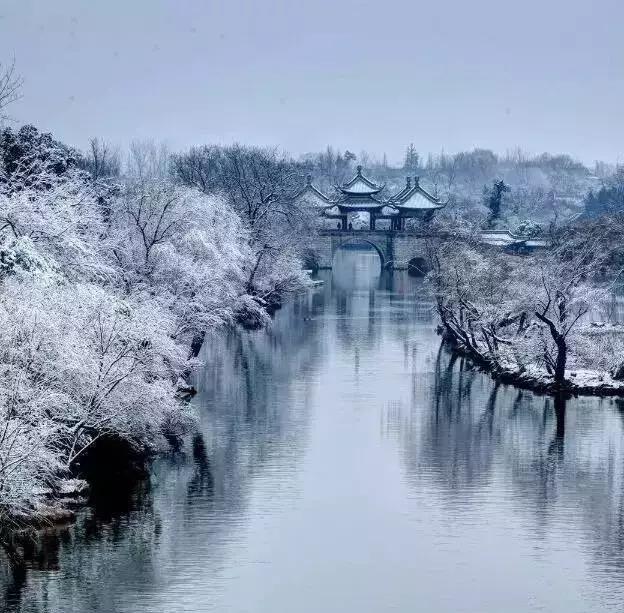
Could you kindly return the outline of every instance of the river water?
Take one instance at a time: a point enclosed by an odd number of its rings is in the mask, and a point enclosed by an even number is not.
[[[624,403],[614,399],[577,399],[562,403],[500,385],[440,349],[430,297],[423,283],[402,273],[381,277],[375,252],[341,252],[324,286],[292,302],[277,313],[272,330],[208,338],[204,351],[205,368],[198,375],[201,433],[184,449],[156,463],[149,483],[103,500],[94,510],[86,510],[70,530],[49,533],[33,544],[25,569],[11,570],[5,562],[0,583],[7,611],[56,613],[177,612],[286,613],[451,612],[489,613],[539,611],[577,613],[624,611]]]

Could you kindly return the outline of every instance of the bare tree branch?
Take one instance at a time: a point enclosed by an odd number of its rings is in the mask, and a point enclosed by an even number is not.
[[[20,99],[22,97],[20,92],[23,84],[23,78],[16,72],[15,63],[15,59],[9,64],[4,64],[0,63],[0,120],[9,118],[2,112],[6,107]]]

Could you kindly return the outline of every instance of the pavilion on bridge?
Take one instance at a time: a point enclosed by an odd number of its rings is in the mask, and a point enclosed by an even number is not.
[[[296,195],[296,199],[310,200],[322,210],[321,214],[326,218],[336,220],[339,228],[343,230],[351,229],[348,220],[350,214],[363,212],[369,214],[369,229],[375,230],[377,220],[382,219],[390,220],[390,230],[405,230],[405,220],[409,218],[430,219],[436,210],[443,208],[446,204],[427,192],[420,186],[418,177],[414,177],[413,185],[410,177],[407,178],[405,187],[398,193],[386,199],[380,196],[386,186],[375,183],[363,175],[361,166],[357,166],[356,175],[349,181],[337,187],[338,197],[332,200],[313,185],[309,175],[305,187]]]

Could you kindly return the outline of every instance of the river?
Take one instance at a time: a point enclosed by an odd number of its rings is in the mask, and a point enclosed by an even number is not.
[[[4,560],[0,584],[7,611],[25,613],[145,613],[149,612],[306,613],[452,612],[489,613],[538,611],[572,613],[624,611],[624,400],[587,398],[555,404],[551,399],[499,385],[441,349],[430,298],[423,282],[401,273],[380,276],[378,257],[371,251],[345,251],[338,254],[334,272],[321,275],[326,285],[291,302],[277,313],[271,330],[209,337],[203,351],[204,368],[198,373],[196,403],[201,419],[201,433],[182,450],[156,462],[149,482],[108,496],[93,509],[84,510],[70,530],[51,531],[32,544],[25,569],[11,570]]]

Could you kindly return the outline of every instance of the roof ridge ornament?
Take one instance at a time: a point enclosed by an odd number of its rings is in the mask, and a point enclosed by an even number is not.
[[[406,188],[411,188],[411,177],[407,176],[409,177],[406,177]],[[417,185],[417,182],[416,183]]]
[[[419,184],[419,176],[417,175],[415,176],[414,177],[414,187],[420,187]]]
[[[362,175],[362,165],[357,165],[356,169],[357,171],[357,175],[360,176]]]
[[[306,185],[311,185],[312,181],[312,176],[311,174],[307,174],[306,179]]]

